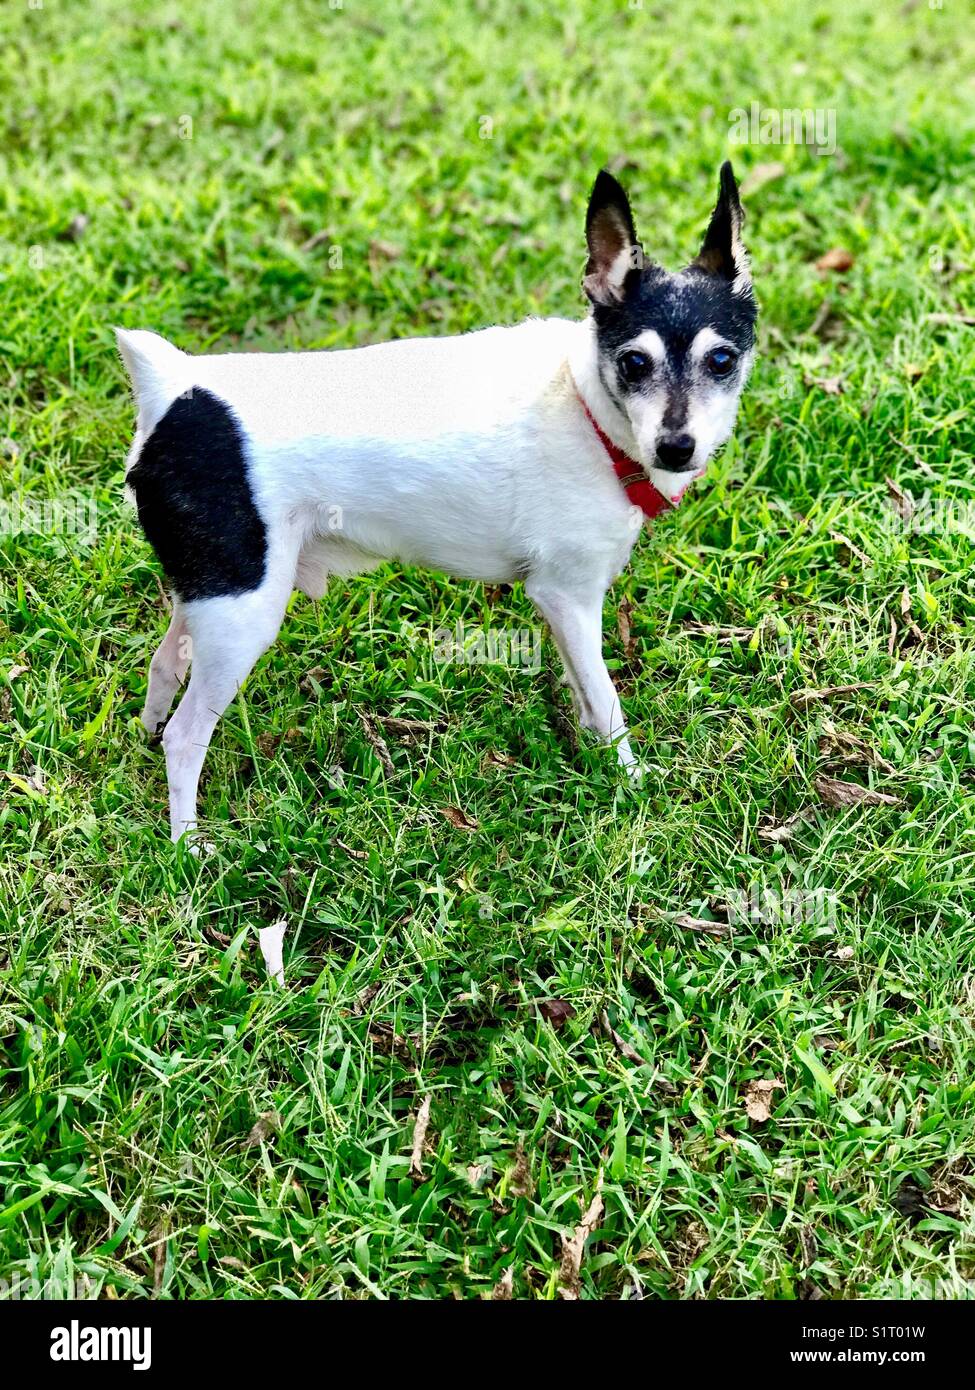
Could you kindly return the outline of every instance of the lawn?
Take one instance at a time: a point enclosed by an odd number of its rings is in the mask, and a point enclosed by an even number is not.
[[[975,1287],[975,933],[975,488],[972,395],[975,378],[975,37],[966,5],[752,1],[581,5],[273,0],[195,6],[134,0],[10,0],[0,16],[3,137],[0,156],[0,558],[0,1288],[166,1298],[967,1298]],[[153,327],[191,350],[327,348],[581,311],[584,200],[604,162],[628,185],[646,250],[674,268],[695,252],[726,156],[745,182],[746,231],[762,313],[759,356],[734,439],[679,511],[657,521],[606,602],[606,649],[648,771],[639,792],[624,784],[610,755],[575,735],[547,641],[539,664],[444,662],[437,629],[507,634],[536,624],[526,596],[391,566],[292,603],[281,637],[218,727],[200,798],[215,853],[198,861],[167,840],[163,762],[138,725],[148,659],[167,624],[157,565],[120,493],[133,413],[109,326]],[[729,112],[752,106],[833,111],[837,148],[732,143]],[[286,920],[284,988],[267,976],[257,931]],[[562,1248],[578,1227],[579,1275]]]

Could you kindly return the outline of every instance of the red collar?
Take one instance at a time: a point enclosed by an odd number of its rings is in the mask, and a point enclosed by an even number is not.
[[[609,456],[615,473],[631,503],[637,505],[648,518],[653,518],[674,505],[655,487],[640,465],[612,442],[596,421],[580,394],[579,399],[584,411],[596,434]]]

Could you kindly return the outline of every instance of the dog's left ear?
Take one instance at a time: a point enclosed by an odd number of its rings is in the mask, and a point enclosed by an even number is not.
[[[593,304],[611,307],[620,305],[638,281],[643,264],[643,252],[637,237],[626,193],[616,179],[603,169],[597,177],[590,196],[586,221],[586,233],[589,255],[583,280],[583,289]]]
[[[744,215],[731,163],[727,160],[721,167],[719,178],[719,196],[700,251],[693,264],[697,268],[731,281],[736,293],[748,293],[751,281],[748,260],[741,236]]]

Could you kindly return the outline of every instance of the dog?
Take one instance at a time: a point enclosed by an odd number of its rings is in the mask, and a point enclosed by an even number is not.
[[[590,307],[584,320],[537,319],[452,337],[407,339],[349,350],[192,356],[148,330],[115,330],[137,405],[136,435],[127,460],[126,487],[172,591],[172,623],[150,663],[143,722],[151,735],[163,730],[173,840],[196,830],[198,778],[215,725],[258,658],[276,639],[292,589],[320,599],[329,577],[365,572],[390,559],[489,583],[521,581],[555,638],[581,724],[615,747],[622,766],[635,777],[640,769],[601,650],[601,611],[607,589],[625,566],[644,520],[675,505],[731,431],[753,356],[757,312],[742,234],[743,213],[731,164],[720,170],[719,195],[699,252],[685,270],[671,274],[643,256],[625,190],[606,170],[596,177],[586,215],[587,261],[582,285]],[[166,717],[189,669],[190,681],[171,720]]]

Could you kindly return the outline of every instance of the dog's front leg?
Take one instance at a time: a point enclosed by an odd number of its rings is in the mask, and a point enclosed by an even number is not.
[[[584,594],[574,592],[555,582],[531,578],[526,584],[526,591],[549,625],[564,665],[569,683],[575,696],[580,724],[596,732],[606,742],[615,745],[620,762],[634,779],[640,776],[641,767],[630,746],[620,701],[602,656],[602,607],[604,594],[598,591]]]

